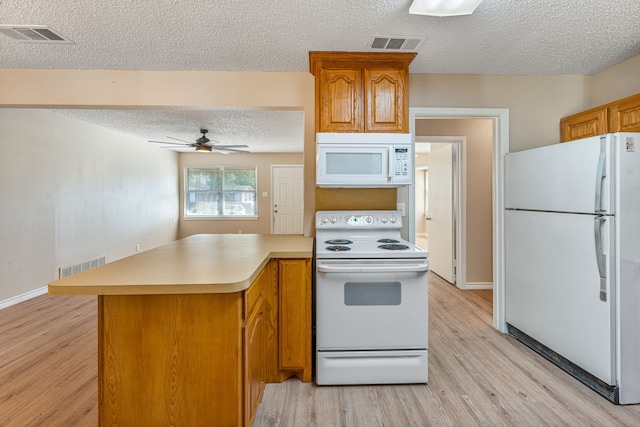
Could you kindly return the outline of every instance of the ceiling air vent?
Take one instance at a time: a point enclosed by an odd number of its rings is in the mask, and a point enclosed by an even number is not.
[[[416,51],[421,44],[427,37],[392,36],[375,36],[369,46],[371,50],[400,51]]]
[[[36,43],[75,43],[56,31],[47,26],[41,25],[0,25],[0,33],[4,34],[19,42]]]

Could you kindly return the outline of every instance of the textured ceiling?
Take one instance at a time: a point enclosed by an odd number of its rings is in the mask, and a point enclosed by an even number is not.
[[[0,68],[258,71],[308,71],[308,51],[366,51],[373,37],[379,35],[425,37],[410,68],[411,73],[554,75],[563,74],[592,74],[640,53],[640,0],[484,0],[472,16],[441,18],[411,15],[408,11],[412,0],[217,0],[213,1],[191,0],[110,0],[0,0],[0,24],[47,25],[72,40],[75,44],[46,44],[20,43],[0,34]],[[219,117],[213,123],[223,127],[223,119]]]
[[[201,136],[199,129],[208,129],[207,137],[213,142],[225,145],[246,144],[253,153],[266,152],[302,152],[304,140],[304,113],[300,111],[282,111],[246,109],[202,109],[160,110],[58,109],[54,112],[143,139],[176,143],[170,137],[192,142]],[[176,151],[195,151],[192,149],[165,145]],[[155,144],[159,147],[166,147],[161,144]]]

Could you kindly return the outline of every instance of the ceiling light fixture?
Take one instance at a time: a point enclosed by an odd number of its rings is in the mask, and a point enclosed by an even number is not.
[[[195,151],[200,152],[212,152],[211,147],[204,145],[200,145],[198,146],[197,146]]]
[[[440,17],[468,15],[472,14],[482,1],[483,0],[414,0],[409,10],[410,14],[424,15]]]

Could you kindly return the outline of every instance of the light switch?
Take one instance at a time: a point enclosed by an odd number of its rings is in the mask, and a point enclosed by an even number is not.
[[[263,192],[262,195],[262,197],[268,197],[268,192]]]

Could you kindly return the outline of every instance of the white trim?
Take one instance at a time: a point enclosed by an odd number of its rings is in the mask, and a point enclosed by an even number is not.
[[[493,202],[493,327],[506,334],[505,305],[505,271],[504,214],[504,162],[505,154],[509,152],[509,109],[475,108],[445,108],[411,107],[409,122],[411,135],[415,135],[415,122],[417,118],[438,118],[442,119],[451,118],[461,119],[468,118],[488,118],[493,120],[494,133],[493,150],[492,190]],[[408,199],[408,211],[410,215],[414,214],[415,206],[414,194],[409,190]],[[408,219],[409,235],[415,232],[412,216]],[[415,171],[411,171],[413,175],[412,183],[415,179]]]
[[[14,297],[8,299],[0,302],[0,310],[17,304],[39,296],[46,294],[48,290],[48,286],[45,286]]]
[[[484,290],[493,289],[493,283],[491,282],[469,282],[465,284],[465,290]]]

